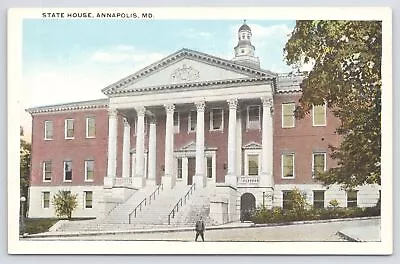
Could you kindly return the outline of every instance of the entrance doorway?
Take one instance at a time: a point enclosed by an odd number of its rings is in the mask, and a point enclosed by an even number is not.
[[[192,185],[193,183],[193,177],[195,173],[195,170],[196,162],[195,158],[188,158],[188,179],[187,183],[188,185]]]
[[[253,194],[249,193],[246,193],[241,196],[240,213],[240,219],[242,222],[245,221],[250,221],[251,219],[251,217],[254,212],[256,208],[256,200]]]

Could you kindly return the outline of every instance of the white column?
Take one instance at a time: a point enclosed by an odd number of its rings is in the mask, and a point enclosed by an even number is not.
[[[156,125],[155,120],[152,120],[150,124],[149,133],[149,141],[148,162],[148,181],[147,179],[148,184],[155,185],[156,177],[156,155],[157,151],[156,146]]]
[[[133,186],[140,189],[140,188],[144,187],[145,183],[144,172],[144,125],[145,111],[145,107],[140,107],[136,108],[137,115],[137,119],[136,152],[136,157],[135,166],[136,164],[135,172],[135,176],[133,179]]]
[[[204,139],[205,141],[204,128],[204,120],[205,102],[201,101],[195,103],[197,110],[196,136],[196,163],[194,181],[197,187],[205,187],[206,183],[205,166],[205,153],[204,155],[205,148]]]
[[[109,122],[108,127],[109,125],[108,142],[108,156],[107,171],[107,175],[104,179],[104,187],[108,188],[112,188],[115,182],[116,172],[117,163],[116,162],[117,152],[116,154],[117,146],[117,136],[118,128],[117,124],[118,122],[117,113],[117,109],[113,108],[110,108],[108,113],[109,115]]]
[[[261,98],[263,105],[262,130],[262,151],[261,172],[261,176],[260,183],[264,187],[273,187],[274,183],[273,182],[273,175],[272,171],[273,167],[273,129],[272,110],[272,106],[273,102],[271,97],[263,97]]]
[[[227,100],[229,107],[229,118],[228,141],[228,172],[226,176],[225,177],[225,183],[232,186],[237,186],[236,163],[236,128],[237,110],[238,100],[236,99],[231,99]]]
[[[188,157],[183,157],[182,160],[182,176],[184,184],[187,185],[188,183]]]
[[[169,105],[165,105],[166,115],[166,121],[165,144],[165,173],[162,180],[164,187],[169,188],[173,188],[175,183],[174,176],[173,167],[173,156],[174,140],[173,117],[175,108],[175,104],[167,104]]]
[[[122,177],[127,178],[129,177],[130,169],[130,125],[127,118],[124,118],[124,126],[123,143],[123,147],[122,166]]]

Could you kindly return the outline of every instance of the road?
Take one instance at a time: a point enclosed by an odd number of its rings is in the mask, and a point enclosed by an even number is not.
[[[205,235],[206,241],[214,242],[221,241],[346,241],[340,237],[336,233],[341,230],[346,229],[356,229],[362,232],[364,227],[366,231],[370,227],[375,227],[380,225],[380,219],[371,219],[367,220],[358,220],[338,222],[305,224],[269,227],[236,228],[234,229],[206,230]],[[195,235],[193,231],[183,231],[179,232],[166,232],[144,233],[137,233],[105,235],[70,237],[62,237],[30,238],[27,240],[127,240],[146,241],[151,240],[174,241],[193,241]]]

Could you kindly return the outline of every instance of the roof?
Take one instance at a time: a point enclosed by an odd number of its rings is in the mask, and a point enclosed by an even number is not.
[[[43,113],[52,112],[64,111],[79,110],[94,109],[99,108],[106,108],[108,107],[109,99],[107,98],[105,99],[100,99],[87,101],[83,101],[67,103],[51,105],[34,107],[26,109],[25,111],[29,112],[31,114]]]
[[[239,29],[238,31],[246,30],[251,31],[251,29],[245,22]]]

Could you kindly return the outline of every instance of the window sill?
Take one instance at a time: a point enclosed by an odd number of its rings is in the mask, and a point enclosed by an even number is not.
[[[290,180],[295,179],[294,175],[293,177],[281,177],[281,179],[286,180]]]
[[[43,180],[43,183],[51,183],[51,180]]]
[[[73,181],[71,180],[63,180],[63,182],[70,183]]]
[[[44,138],[45,141],[52,141],[54,139],[50,138]]]
[[[286,127],[283,126],[280,128],[285,129],[295,128],[295,126],[286,126],[288,127],[284,126]]]
[[[328,124],[324,124],[320,125],[313,124],[313,127],[326,127],[327,125]]]
[[[93,183],[95,181],[93,180],[86,180],[83,182],[88,183]]]
[[[211,129],[208,131],[213,132],[223,132],[223,129]]]
[[[65,140],[70,140],[74,139],[74,137],[65,137]]]
[[[90,137],[86,136],[86,139],[95,139],[97,137],[93,136],[95,137]]]

